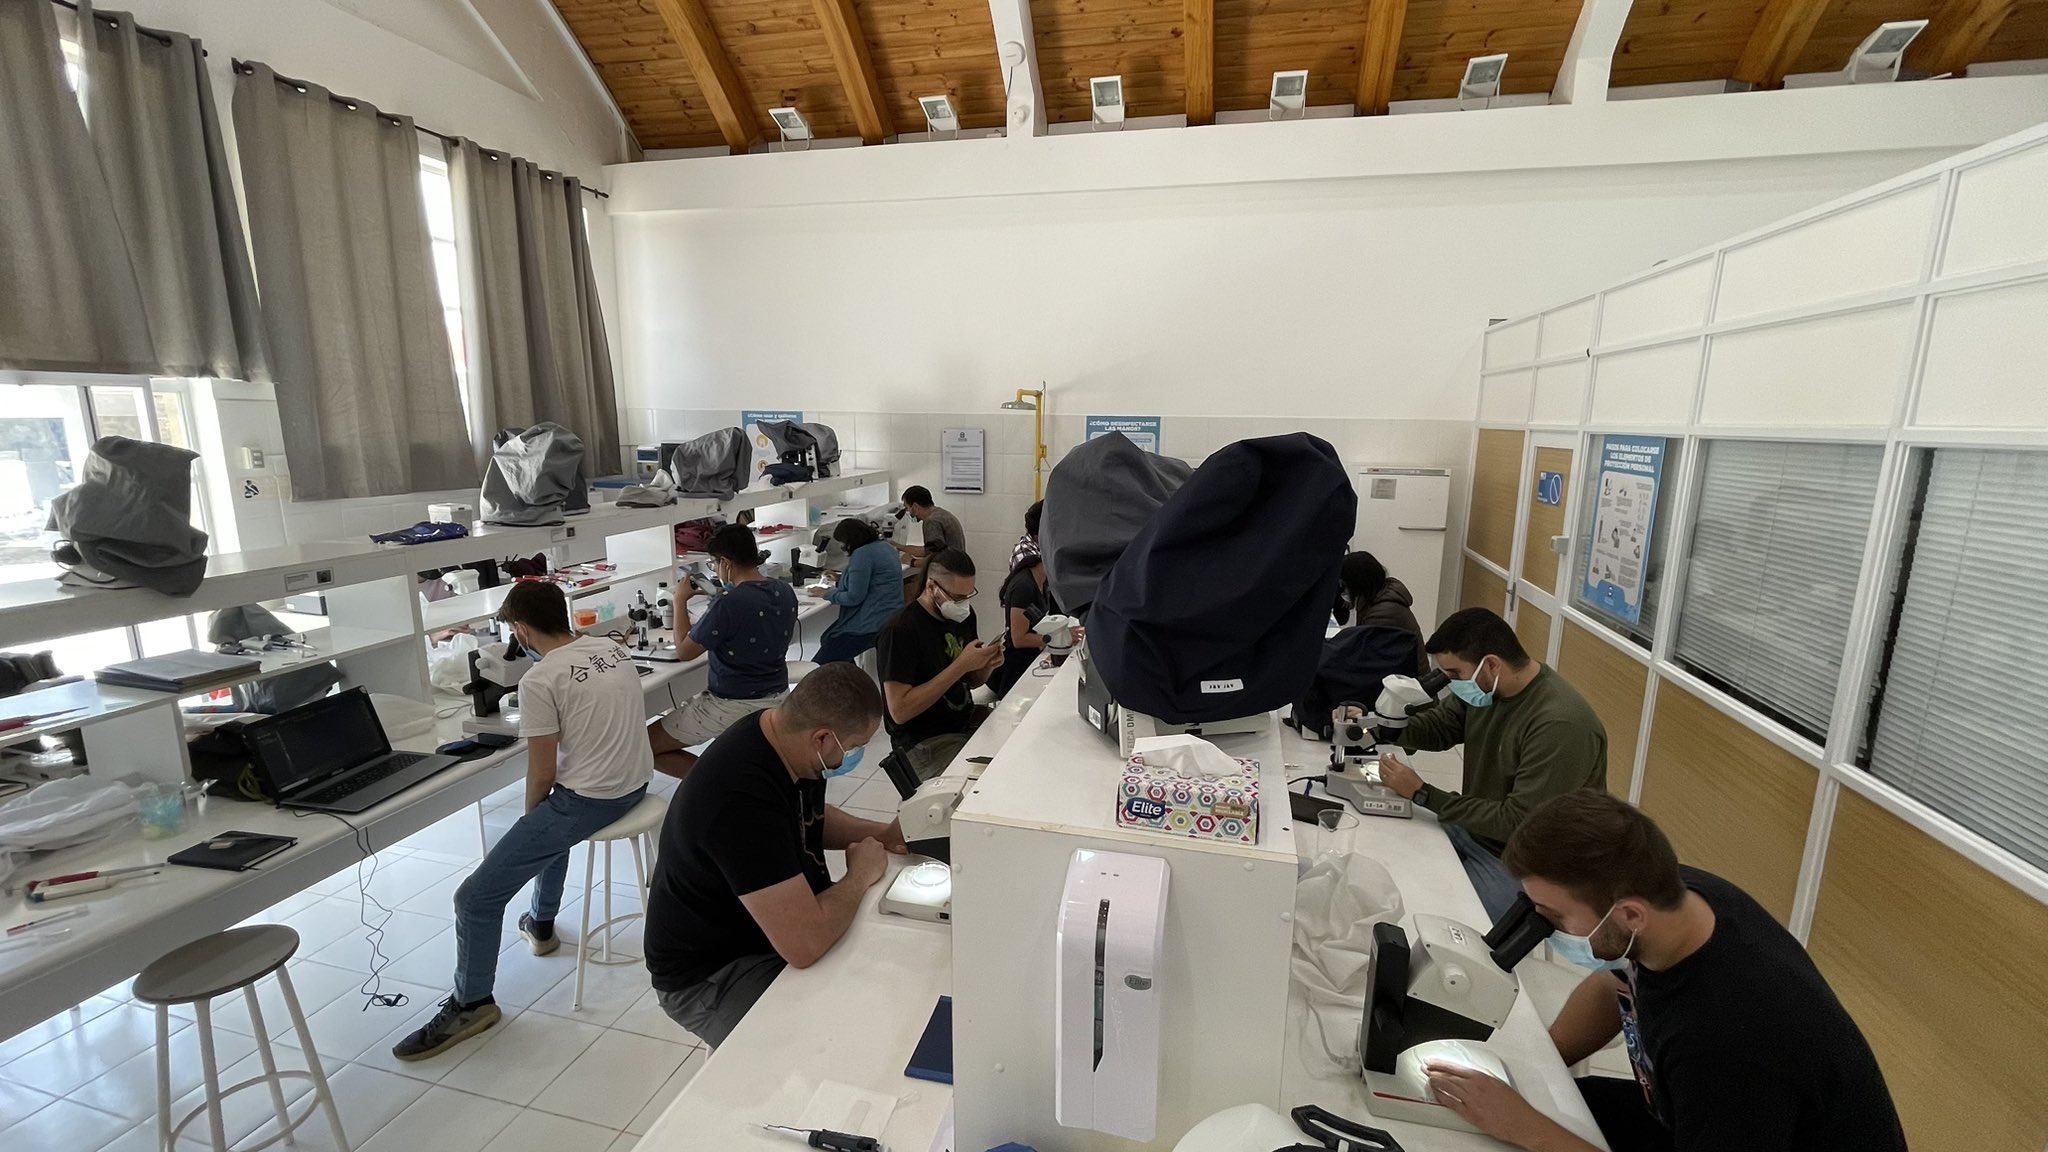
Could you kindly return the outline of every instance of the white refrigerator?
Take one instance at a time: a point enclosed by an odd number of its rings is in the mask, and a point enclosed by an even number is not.
[[[1437,598],[1446,557],[1450,480],[1448,469],[1375,465],[1353,465],[1348,467],[1358,498],[1358,514],[1350,549],[1373,552],[1392,576],[1401,580],[1412,593],[1414,613],[1426,636],[1440,620]]]

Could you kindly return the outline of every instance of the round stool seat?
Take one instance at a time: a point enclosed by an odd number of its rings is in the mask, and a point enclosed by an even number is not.
[[[618,819],[588,838],[593,842],[603,842],[623,840],[654,832],[662,823],[668,804],[665,798],[650,794],[643,797],[634,808]]]
[[[137,1000],[154,1005],[174,1005],[206,1000],[247,986],[281,968],[296,951],[301,939],[295,930],[285,925],[255,925],[226,930],[183,946],[148,965],[135,980],[132,993]]]

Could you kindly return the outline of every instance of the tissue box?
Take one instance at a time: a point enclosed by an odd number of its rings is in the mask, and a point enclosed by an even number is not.
[[[1259,762],[1238,758],[1238,774],[1218,777],[1181,775],[1170,768],[1148,765],[1135,756],[1124,767],[1118,799],[1117,825],[1155,830],[1168,835],[1250,844],[1257,843],[1259,820]]]

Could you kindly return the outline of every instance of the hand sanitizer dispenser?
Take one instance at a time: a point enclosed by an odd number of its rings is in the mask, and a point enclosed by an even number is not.
[[[1059,915],[1055,980],[1055,1119],[1062,1126],[1093,1130],[1143,1142],[1154,1138],[1157,1119],[1161,1010],[1157,982],[1164,931],[1169,869],[1163,859],[1086,849],[1074,852],[1069,864]]]

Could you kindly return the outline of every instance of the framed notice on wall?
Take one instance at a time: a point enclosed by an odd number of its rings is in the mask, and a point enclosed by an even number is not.
[[[1596,502],[1581,589],[1582,598],[1614,617],[1630,624],[1640,623],[1645,575],[1649,561],[1666,443],[1664,439],[1607,436],[1601,453],[1593,495]]]
[[[941,478],[943,491],[950,493],[981,493],[985,491],[985,428],[943,428],[941,446]]]
[[[1161,450],[1161,418],[1156,416],[1091,416],[1086,417],[1086,439],[1091,440],[1115,432],[1123,432],[1137,447],[1157,455]]]

